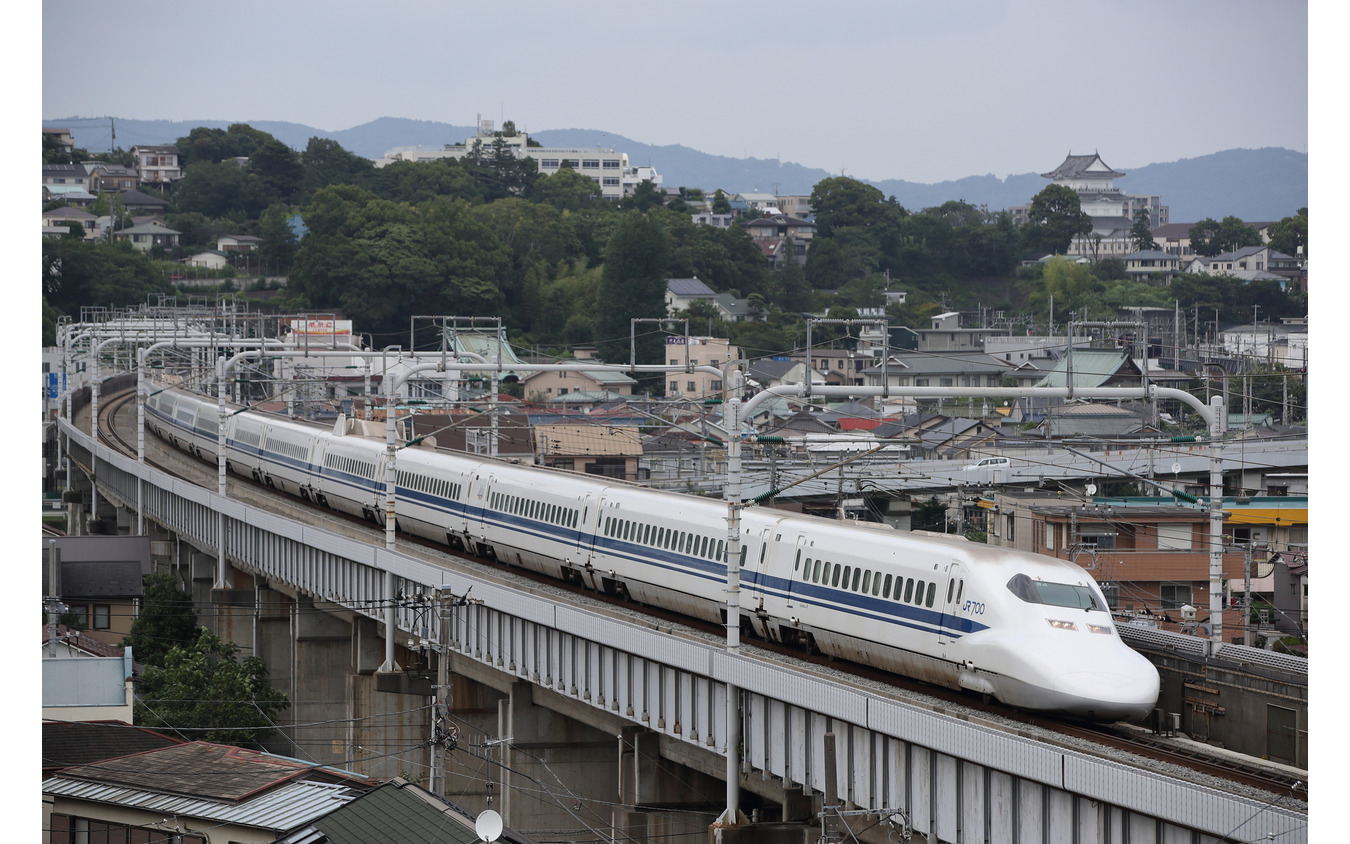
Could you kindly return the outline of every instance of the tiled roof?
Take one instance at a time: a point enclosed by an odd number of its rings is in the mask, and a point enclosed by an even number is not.
[[[183,743],[178,739],[119,721],[70,722],[60,721],[47,721],[42,724],[42,755],[44,772],[92,763]]]
[[[66,778],[118,786],[173,793],[212,800],[240,801],[291,781],[304,779],[351,783],[359,786],[371,784],[366,778],[351,772],[233,746],[201,742],[190,742],[101,761],[68,769],[62,773]]]
[[[471,821],[454,807],[442,801],[426,790],[398,778],[332,811],[282,839],[283,844],[321,844],[368,844],[372,842],[392,840],[423,842],[427,844],[471,844],[479,839]]]
[[[672,295],[685,297],[694,296],[701,296],[712,297],[716,293],[699,279],[695,278],[675,278],[667,279],[667,288]]]

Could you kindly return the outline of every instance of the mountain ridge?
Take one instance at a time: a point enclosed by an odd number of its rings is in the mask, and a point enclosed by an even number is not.
[[[1247,222],[1271,222],[1293,214],[1308,204],[1308,154],[1282,148],[1268,147],[1257,149],[1236,148],[1172,162],[1153,163],[1127,171],[1116,185],[1124,194],[1160,196],[1175,223],[1236,216]],[[240,122],[270,134],[295,149],[303,150],[312,136],[333,140],[354,154],[373,159],[398,146],[434,147],[461,142],[475,133],[475,127],[407,118],[381,117],[348,129],[328,131],[288,121],[154,120],[70,117],[43,121],[44,127],[70,128],[77,146],[94,151],[107,150],[115,127],[118,147],[172,143],[198,126],[223,129]],[[709,191],[809,194],[814,184],[838,173],[774,159],[736,158],[705,153],[684,145],[649,145],[612,132],[574,128],[533,131],[530,136],[547,147],[613,147],[628,154],[631,164],[654,166],[667,187],[697,187]],[[929,184],[897,179],[872,180],[855,174],[847,175],[874,186],[912,211],[960,200],[995,211],[1027,203],[1049,182],[1034,171],[1000,178],[990,173]],[[1059,164],[1053,161],[1042,172]]]

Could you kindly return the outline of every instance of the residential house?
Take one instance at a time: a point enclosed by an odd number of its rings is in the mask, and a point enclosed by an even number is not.
[[[816,349],[808,351],[794,351],[787,356],[791,359],[810,366],[821,382],[830,386],[865,386],[868,382],[866,374],[867,369],[875,364],[876,358],[871,355],[853,350],[835,349]]]
[[[608,369],[587,370],[537,371],[522,374],[520,382],[528,399],[534,402],[544,402],[579,393],[602,393],[616,397],[631,396],[638,381],[625,373]]]
[[[42,212],[44,234],[48,229],[59,230],[62,234],[70,232],[72,223],[79,223],[83,230],[85,240],[95,240],[100,239],[108,222],[108,217],[101,218],[79,207],[65,206]]]
[[[214,250],[202,251],[184,259],[183,263],[188,266],[197,267],[214,270],[220,270],[230,265],[228,257],[222,252]]]
[[[1057,362],[1056,366],[1045,374],[1036,386],[1061,388],[1071,385],[1076,388],[1117,387],[1137,387],[1142,385],[1142,372],[1135,360],[1130,357],[1128,350],[1118,349],[1073,349]]]
[[[977,454],[995,448],[1002,435],[997,429],[980,420],[929,413],[907,415],[901,420],[887,420],[872,431],[878,439],[898,439],[911,444],[911,453],[914,459],[967,461]]]
[[[42,573],[44,594],[58,596],[75,618],[74,625],[83,635],[111,645],[119,645],[124,637],[130,634],[138,603],[143,591],[143,578],[152,572],[150,539],[145,536],[119,535],[90,535],[49,538],[43,549]],[[55,573],[55,590],[50,583],[53,569]]]
[[[221,235],[217,241],[217,250],[227,253],[234,252],[255,252],[262,243],[262,238],[250,235]]]
[[[69,129],[63,128],[56,128],[42,127],[42,135],[45,145],[49,140],[62,152],[68,155],[74,152],[74,142],[73,135]]]
[[[132,683],[136,669],[131,648],[111,645],[62,624],[43,625],[42,646],[42,709],[44,718],[72,721],[133,720],[134,697]]]
[[[779,207],[784,215],[805,220],[814,218],[813,209],[810,207],[810,195],[779,195],[777,198]]]
[[[174,145],[138,145],[132,147],[131,152],[135,160],[140,183],[162,185],[169,184],[182,178],[183,172],[179,162],[179,149]]]
[[[97,197],[82,186],[76,185],[44,185],[42,202],[44,206],[53,202],[61,202],[68,206],[88,209],[97,201]]]
[[[1054,438],[1067,437],[1122,437],[1138,435],[1145,430],[1146,424],[1141,412],[1120,405],[1090,402],[1074,402],[1048,408],[1043,425],[1045,436]]]
[[[417,413],[412,416],[413,436],[427,438],[424,442],[431,447],[484,455],[494,454],[504,458],[527,457],[532,461],[534,452],[529,418],[523,410],[514,406],[519,401],[511,397],[502,397],[495,412],[491,414],[457,411],[442,413]]]
[[[130,722],[113,719],[103,719],[95,721],[78,721],[44,720],[42,726],[42,770],[44,779],[63,769],[185,743],[184,741],[149,729],[133,726]]]
[[[742,351],[726,338],[706,336],[680,336],[668,335],[665,344],[667,362],[669,366],[707,367],[720,368],[728,362],[740,359]],[[666,372],[668,387],[666,394],[667,398],[679,397],[697,399],[722,396],[724,391],[723,376],[705,372],[691,371],[687,372]]]
[[[273,844],[346,844],[391,840],[432,844],[478,844],[485,840],[479,833],[474,817],[463,808],[440,798],[428,790],[399,777],[377,787],[302,825],[277,839]],[[534,844],[531,840],[510,829],[502,829],[498,839],[506,844]]]
[[[84,166],[89,171],[90,187],[92,192],[96,193],[134,191],[139,182],[139,175],[134,169],[121,165],[102,162],[86,162]]]
[[[691,214],[691,219],[695,224],[711,226],[716,228],[727,229],[731,228],[734,222],[734,215],[728,213],[724,214],[718,214],[710,212],[700,212]]]
[[[134,249],[144,252],[148,252],[157,247],[166,250],[170,250],[177,247],[181,233],[168,227],[161,222],[153,222],[113,231],[113,237],[118,240],[128,240]]]
[[[643,454],[640,431],[632,426],[596,425],[536,425],[534,431],[537,460],[542,465],[576,472],[637,481],[639,460]]]
[[[744,192],[735,194],[734,199],[744,203],[745,208],[751,211],[775,214],[781,213],[777,196],[772,194],[755,192]]]
[[[1181,272],[1180,259],[1176,256],[1162,250],[1143,250],[1130,253],[1122,257],[1128,278],[1137,281],[1169,283],[1172,278]]]
[[[92,183],[89,172],[82,164],[42,164],[42,184],[46,187],[77,188],[87,192],[92,190]]]
[[[867,386],[889,385],[897,391],[891,401],[893,405],[910,413],[921,408],[965,407],[972,416],[983,406],[983,402],[969,398],[937,397],[906,398],[904,387],[1002,387],[1009,378],[1018,386],[1028,386],[1044,376],[1044,372],[1029,363],[1011,364],[987,354],[972,352],[922,352],[896,351],[883,361],[870,363],[863,373]]]
[[[126,190],[121,192],[117,200],[123,208],[134,216],[148,216],[163,217],[169,207],[167,201],[136,190]]]
[[[804,266],[809,245],[815,234],[816,228],[814,222],[778,213],[764,217],[747,220],[741,223],[755,243],[770,260],[771,267],[778,268],[788,255]]]
[[[232,842],[239,844],[269,844],[282,834],[305,825],[377,786],[376,782],[354,772],[232,746],[196,741],[161,747],[63,769],[43,781],[44,827],[50,831],[50,844],[84,844],[96,841],[173,841],[185,844]]]
[[[983,352],[987,338],[1009,335],[1007,329],[999,328],[963,328],[960,323],[961,317],[960,312],[948,312],[932,316],[929,329],[918,329],[918,350],[922,352],[937,352],[966,351]]]
[[[1067,352],[1070,340],[1065,336],[1025,335],[1006,335],[985,337],[983,351],[993,357],[1013,365],[1032,363],[1041,368],[1048,369]],[[1091,342],[1091,337],[1087,335],[1074,336],[1073,343],[1075,348],[1088,348]]]
[[[666,279],[666,290],[665,301],[668,313],[673,314],[683,311],[687,311],[695,302],[706,302],[714,306],[717,293],[696,277],[691,278],[674,278]]]
[[[1169,499],[1147,498],[1128,499],[1095,497],[1089,502],[1067,501],[1055,492],[1028,492],[999,489],[981,508],[987,520],[988,544],[1067,559],[1091,571],[1113,610],[1150,619],[1155,625],[1174,630],[1181,629],[1183,605],[1195,608],[1200,625],[1208,621],[1210,556],[1210,513],[1206,507],[1177,505]],[[1225,579],[1242,579],[1244,553],[1227,544],[1221,565]],[[1208,635],[1207,629],[1196,628],[1197,635]]]

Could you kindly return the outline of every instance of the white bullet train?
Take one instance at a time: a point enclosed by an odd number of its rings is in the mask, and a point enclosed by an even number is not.
[[[1139,720],[1151,713],[1160,691],[1156,667],[1120,639],[1100,588],[1081,567],[1049,556],[751,506],[741,510],[741,623],[766,640],[787,642],[940,685],[988,695],[1014,707],[1097,720]],[[725,619],[727,504],[715,499],[648,489],[621,481],[424,448],[407,448],[397,452],[396,512],[397,529],[604,592],[715,622]],[[321,505],[380,523],[384,522],[384,440],[338,433],[273,416],[231,408],[225,424],[229,470]],[[208,461],[216,461],[218,402],[182,391],[165,390],[146,399],[147,424],[160,436]]]

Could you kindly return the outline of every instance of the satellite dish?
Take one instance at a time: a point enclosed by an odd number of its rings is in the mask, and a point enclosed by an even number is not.
[[[1174,475],[1179,473],[1181,467],[1178,462],[1174,462],[1171,466],[1171,470],[1174,474]]]
[[[1097,490],[1097,486],[1094,484],[1088,484],[1085,488],[1086,493],[1091,496],[1096,494]]]
[[[499,838],[503,830],[503,822],[501,817],[496,811],[488,809],[478,815],[475,824],[476,832],[480,841],[491,843]]]

